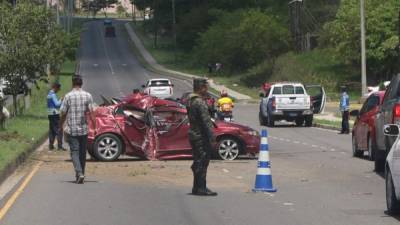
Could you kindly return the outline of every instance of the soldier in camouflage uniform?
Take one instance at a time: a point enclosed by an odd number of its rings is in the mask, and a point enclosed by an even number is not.
[[[206,180],[207,170],[212,153],[215,140],[213,129],[214,126],[211,120],[207,105],[204,99],[208,91],[208,84],[206,79],[194,79],[193,83],[194,93],[190,94],[188,105],[187,107],[190,124],[189,138],[193,153],[193,163],[191,167],[194,176],[194,180],[192,192],[193,195],[210,196],[216,196],[218,193],[213,192],[207,188]]]

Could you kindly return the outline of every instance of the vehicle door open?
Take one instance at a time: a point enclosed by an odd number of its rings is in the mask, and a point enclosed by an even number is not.
[[[315,114],[319,114],[323,112],[325,108],[326,102],[326,93],[324,89],[325,88],[320,85],[309,85],[305,86],[306,89],[308,94],[310,95],[312,99],[313,109],[313,113]]]

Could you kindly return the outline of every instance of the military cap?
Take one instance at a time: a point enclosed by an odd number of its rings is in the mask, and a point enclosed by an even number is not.
[[[193,88],[195,91],[200,89],[202,87],[206,85],[208,85],[208,83],[207,79],[201,78],[196,78],[194,79],[193,80]]]

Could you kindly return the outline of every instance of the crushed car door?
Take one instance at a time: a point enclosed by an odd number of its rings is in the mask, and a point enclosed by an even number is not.
[[[320,85],[309,85],[305,86],[306,89],[308,94],[312,97],[311,98],[313,105],[313,110],[314,114],[319,114],[323,112],[325,108],[326,102],[326,93],[324,89],[325,88]]]
[[[190,144],[188,138],[188,134],[190,126],[188,122],[187,114],[182,112],[170,110],[168,111],[157,111],[153,112],[154,121],[155,121],[157,129],[158,143],[159,150],[158,156],[169,155],[176,155],[181,154],[183,155],[190,154],[191,150]]]
[[[125,126],[123,130],[126,137],[129,141],[131,145],[136,149],[134,150],[138,150],[142,151],[141,147],[144,141],[145,131],[146,133],[145,116],[145,112],[141,110],[129,105],[126,105],[122,107],[123,113],[125,116]]]

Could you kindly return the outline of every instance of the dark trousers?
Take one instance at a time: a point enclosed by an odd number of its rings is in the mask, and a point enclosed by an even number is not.
[[[50,149],[54,148],[54,144],[56,137],[57,139],[58,148],[62,148],[63,146],[63,136],[62,132],[59,132],[60,122],[60,116],[58,115],[50,115],[48,116],[49,122],[49,147]]]
[[[192,148],[193,154],[193,163],[191,167],[193,173],[194,179],[192,192],[202,191],[206,191],[207,185],[206,181],[207,171],[212,151],[211,143],[207,141],[201,139],[199,140],[194,139],[190,139],[190,143]]]
[[[71,159],[76,173],[76,176],[83,175],[85,174],[86,156],[87,140],[87,135],[79,136],[72,136],[68,135],[68,141],[70,148]]]
[[[349,133],[350,129],[349,128],[349,111],[343,111],[342,114],[342,128],[341,132],[344,133]]]

